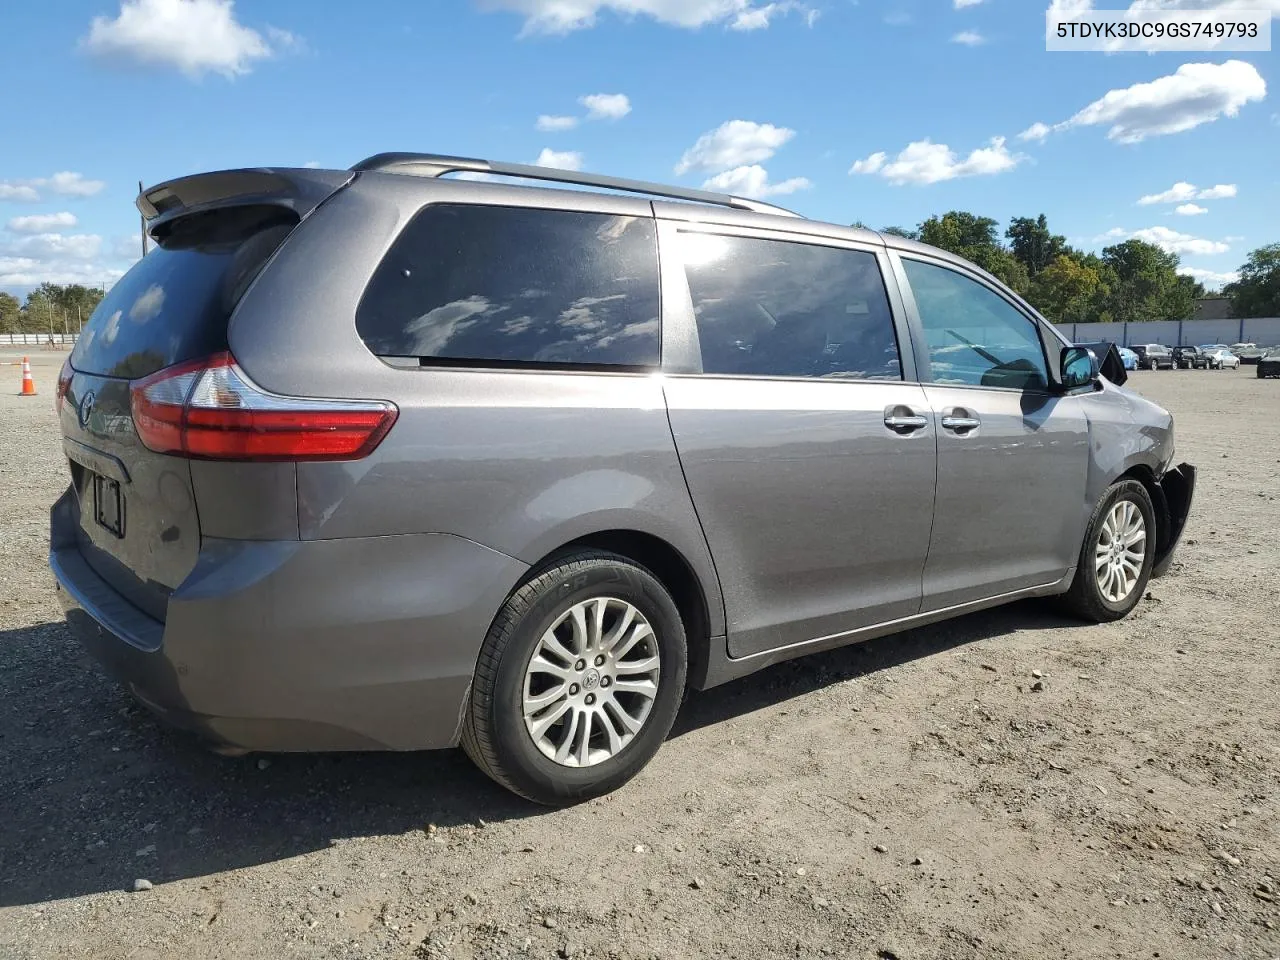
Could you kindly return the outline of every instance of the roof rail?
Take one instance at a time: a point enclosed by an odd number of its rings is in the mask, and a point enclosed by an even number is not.
[[[760,201],[706,191],[635,180],[528,165],[429,154],[390,152],[369,157],[350,168],[354,172],[380,172],[429,177],[439,177],[456,172],[480,173],[498,176],[538,180],[622,191],[680,200],[730,207],[755,212],[799,218],[798,214],[784,208]]]

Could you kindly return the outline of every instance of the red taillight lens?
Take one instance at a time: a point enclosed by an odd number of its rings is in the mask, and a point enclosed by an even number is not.
[[[60,414],[65,398],[69,390],[74,372],[68,357],[64,362],[60,371],[57,383],[55,395],[55,412]]]
[[[394,424],[398,412],[394,404],[378,401],[356,401],[285,397],[266,392],[251,381],[229,354],[219,354],[209,359],[168,368],[131,385],[132,416],[140,439],[150,450],[204,459],[273,461],[359,459],[371,453]]]

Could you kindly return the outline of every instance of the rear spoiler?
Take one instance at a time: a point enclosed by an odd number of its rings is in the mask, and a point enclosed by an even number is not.
[[[1091,351],[1097,360],[1101,374],[1110,382],[1118,386],[1123,385],[1128,379],[1126,370],[1115,343],[1106,341],[1078,343],[1074,346],[1082,347]]]
[[[218,207],[264,205],[278,206],[294,211],[300,220],[355,177],[352,172],[285,168],[257,168],[204,173],[168,181],[143,190],[136,200],[137,208],[146,222],[147,232],[154,238],[158,229],[178,218]]]

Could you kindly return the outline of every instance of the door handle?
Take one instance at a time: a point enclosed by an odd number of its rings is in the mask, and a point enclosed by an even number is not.
[[[909,408],[904,406],[889,407],[885,412],[884,420],[885,426],[894,431],[903,434],[925,429],[929,423],[929,418],[925,416],[916,414]]]
[[[978,429],[981,425],[980,418],[963,414],[959,411],[945,413],[941,419],[941,424],[944,429],[958,433],[964,433]]]

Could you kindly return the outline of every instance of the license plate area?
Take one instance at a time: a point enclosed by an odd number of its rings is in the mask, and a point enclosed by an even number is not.
[[[117,538],[123,538],[125,526],[124,500],[121,495],[120,485],[116,480],[94,473],[92,479],[95,519],[97,524]]]

